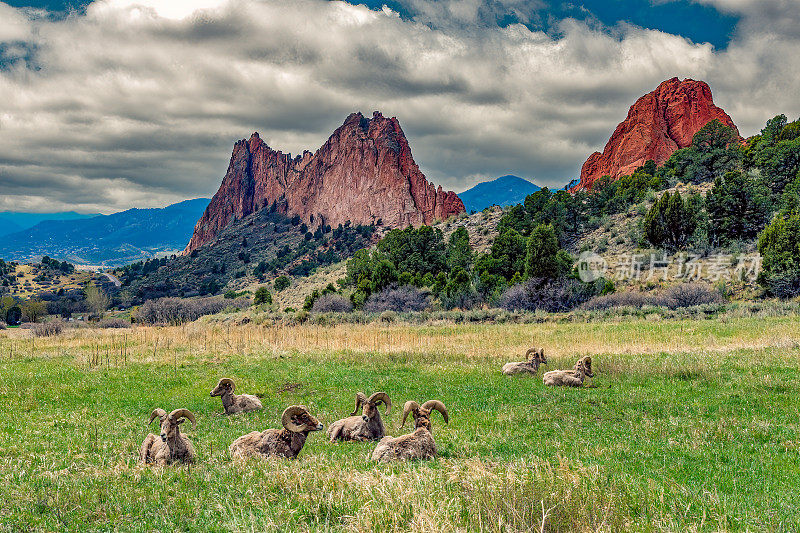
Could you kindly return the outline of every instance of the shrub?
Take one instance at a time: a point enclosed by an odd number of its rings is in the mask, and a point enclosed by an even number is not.
[[[136,320],[145,324],[163,324],[178,325],[196,320],[202,316],[219,313],[227,307],[234,307],[245,308],[250,305],[248,300],[242,299],[226,302],[223,298],[208,297],[195,299],[163,298],[147,301],[136,311]]]
[[[63,321],[59,320],[54,320],[42,323],[37,323],[33,325],[33,334],[37,337],[51,337],[61,334],[64,326]]]
[[[724,302],[722,296],[719,292],[704,285],[692,283],[685,283],[670,287],[664,291],[662,298],[665,305],[671,309],[697,306],[697,305],[721,303]]]
[[[261,287],[256,290],[254,297],[254,305],[258,305],[265,304],[270,305],[274,302],[271,294],[269,290],[265,287]]]
[[[396,321],[397,319],[397,314],[395,311],[389,310],[385,310],[387,311],[383,311],[380,315],[380,320],[383,322],[392,323]]]
[[[512,311],[535,311],[560,312],[570,310],[585,302],[602,291],[605,285],[605,280],[600,279],[592,283],[585,283],[572,278],[563,278],[555,280],[549,280],[541,278],[535,278],[511,287],[504,292],[500,299],[500,307]]]
[[[5,322],[1,320],[0,321],[0,330],[4,330],[7,329],[7,326]]]
[[[353,309],[353,305],[350,300],[343,297],[337,294],[329,294],[331,293],[320,296],[313,304],[311,312],[318,313],[334,312],[341,313],[351,312]]]
[[[290,278],[286,275],[282,275],[275,279],[274,284],[274,288],[277,292],[281,292],[290,286],[291,282]]]
[[[640,308],[648,306],[675,309],[711,304],[723,303],[724,299],[719,291],[700,284],[686,283],[673,286],[659,293],[629,292],[619,292],[595,297],[582,305],[582,309],[593,311],[623,307]]]
[[[403,286],[401,287],[391,287],[370,295],[364,304],[364,311],[372,313],[380,313],[386,311],[402,312],[421,311],[430,306],[430,300],[428,292],[419,289],[412,286]]]

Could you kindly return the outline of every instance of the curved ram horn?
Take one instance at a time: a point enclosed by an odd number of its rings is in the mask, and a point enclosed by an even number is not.
[[[221,378],[218,384],[218,387],[222,385],[228,385],[228,383],[231,387],[231,393],[235,392],[235,388],[236,386],[234,381],[230,378]]]
[[[374,403],[383,402],[385,405],[385,415],[389,414],[391,407],[391,401],[387,393],[382,391],[380,392],[376,392],[371,395],[368,400],[369,402]]]
[[[445,406],[441,401],[435,400],[429,400],[422,405],[422,409],[433,410],[439,411],[442,415],[445,423],[449,423],[449,417],[448,412]]]
[[[409,400],[404,405],[401,425],[401,429],[404,425],[409,412],[414,410],[418,410],[420,406],[417,402]]]
[[[169,418],[170,418],[176,421],[181,418],[185,418],[189,420],[192,424],[193,428],[196,427],[196,422],[195,417],[192,412],[187,409],[182,408],[180,409],[176,409],[169,414]]]
[[[304,406],[294,405],[286,408],[284,411],[281,418],[284,428],[292,432],[299,433],[305,431],[305,425],[296,424],[291,418],[300,414],[307,413],[307,410]]]
[[[163,419],[167,414],[164,410],[160,408],[157,408],[152,411],[148,425],[150,425],[157,416],[160,420],[164,420]]]
[[[360,392],[359,391],[356,395],[356,400],[354,411],[349,415],[353,416],[357,414],[359,409],[367,400],[367,399],[364,393]]]

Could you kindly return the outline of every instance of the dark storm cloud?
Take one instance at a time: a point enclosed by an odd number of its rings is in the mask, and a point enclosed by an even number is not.
[[[707,79],[715,92],[715,100],[731,114],[745,134],[751,134],[777,111],[797,115],[797,46],[796,17],[787,23],[777,16],[787,8],[787,0],[766,0],[766,9],[748,0],[702,0],[743,18],[735,39],[724,52],[679,36],[623,24],[608,28],[596,21],[550,20],[547,34],[521,24],[541,15],[542,4],[527,1],[407,0],[408,14],[320,0],[97,0],[83,12],[50,17],[0,5],[0,87],[0,210],[78,210],[97,212],[158,205],[214,193],[226,169],[232,143],[257,131],[272,148],[292,153],[317,149],[349,113],[379,111],[399,118],[421,169],[434,181],[459,192],[480,180],[510,173],[534,179],[539,185],[560,186],[577,176],[581,164],[593,150],[599,150],[635,99],[671,76]]]

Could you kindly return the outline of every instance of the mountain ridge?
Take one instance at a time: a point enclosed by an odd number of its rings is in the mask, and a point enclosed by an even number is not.
[[[256,132],[247,140],[241,140],[235,143],[227,171],[217,192],[197,224],[184,253],[189,253],[211,241],[233,220],[239,220],[259,210],[274,204],[284,213],[298,216],[313,228],[321,224],[336,226],[348,221],[356,225],[370,225],[379,222],[389,227],[401,227],[431,223],[465,211],[463,203],[453,191],[446,192],[429,182],[414,161],[409,144],[396,117],[387,118],[377,111],[369,119],[360,113],[351,113],[316,152],[305,151],[296,157],[271,149]]]
[[[526,179],[512,175],[505,175],[497,178],[479,183],[458,195],[461,199],[468,213],[480,211],[494,204],[503,207],[523,202],[525,197],[541,189],[538,185]]]
[[[55,258],[67,260],[79,265],[92,265],[115,266],[152,257],[160,253],[178,252],[191,234],[194,222],[210,201],[204,198],[183,201],[161,208],[134,208],[111,214],[71,220],[45,220],[28,229],[5,236],[0,244],[0,258],[19,261],[29,261],[45,255]]]

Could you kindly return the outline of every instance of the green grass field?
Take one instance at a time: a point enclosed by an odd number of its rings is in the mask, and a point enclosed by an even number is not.
[[[800,530],[800,322],[797,317],[728,320],[491,326],[366,326],[355,331],[363,349],[327,342],[326,348],[299,350],[283,345],[267,349],[249,333],[249,345],[217,353],[201,329],[162,328],[128,333],[145,339],[122,358],[93,357],[101,342],[119,342],[113,333],[67,333],[52,339],[30,341],[19,337],[24,332],[0,332],[0,530],[189,531],[439,531]],[[433,424],[441,458],[428,462],[382,465],[367,462],[374,443],[328,443],[324,434],[312,433],[298,460],[231,461],[226,448],[240,434],[278,426],[282,409],[303,402],[325,425],[350,413],[356,391],[387,390],[394,402],[386,433],[397,436],[403,401],[441,399],[451,412],[449,426],[434,412]],[[137,465],[137,450],[148,431],[147,418],[154,407],[191,409],[197,416],[197,430],[184,425],[200,456],[197,465],[160,468]],[[506,377],[498,371],[504,361],[519,359],[521,345],[532,337],[550,351],[548,369],[571,367],[579,355],[593,354],[596,377],[581,389],[546,389],[539,377]],[[223,375],[237,378],[237,392],[263,393],[264,411],[227,417],[209,391]],[[317,328],[315,347],[342,334],[342,328]],[[431,341],[399,343],[412,332]],[[380,345],[381,327],[397,350]]]

